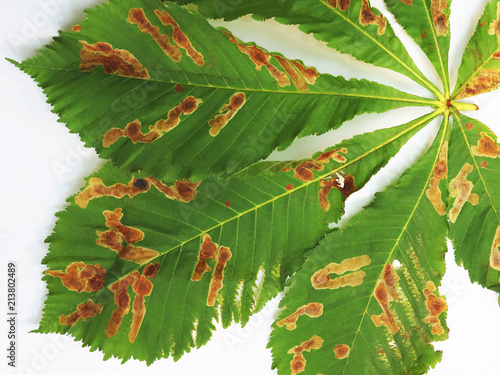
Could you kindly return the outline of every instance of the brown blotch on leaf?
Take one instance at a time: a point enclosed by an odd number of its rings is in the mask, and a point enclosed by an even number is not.
[[[283,169],[282,168],[282,172],[286,172],[285,173],[290,171],[291,169],[291,167],[287,167]]]
[[[334,348],[335,357],[338,359],[344,359],[348,357],[350,351],[350,347],[349,346],[344,344],[339,344],[341,345],[336,345]]]
[[[75,24],[72,28],[72,31],[76,32],[80,32],[82,30],[82,26],[78,24],[76,26]]]
[[[122,225],[120,221],[123,216],[121,208],[118,208],[113,211],[105,210],[103,213],[106,219],[106,225],[110,230],[103,232],[97,230],[96,233],[98,237],[96,244],[116,252],[120,258],[140,264],[144,264],[159,255],[157,251],[141,247],[131,245],[144,239],[144,233],[138,229],[128,226]],[[125,246],[123,246],[123,241],[129,243]]]
[[[314,175],[313,170],[322,171],[324,168],[323,164],[328,163],[330,159],[335,161],[338,163],[345,163],[347,159],[339,153],[346,153],[349,151],[345,148],[340,148],[340,149],[328,151],[323,153],[317,158],[313,160],[308,160],[301,163],[295,167],[294,172],[294,177],[300,180],[305,182],[310,181],[314,179]]]
[[[143,275],[150,279],[150,280],[156,278],[157,275],[160,267],[160,262],[158,262],[154,264],[152,263],[147,264],[145,268],[144,267]]]
[[[495,236],[492,244],[489,263],[492,268],[498,271],[500,271],[500,252],[498,249],[500,245],[500,226],[498,226],[496,230]]]
[[[430,324],[432,329],[431,330],[431,334],[442,335],[444,332],[444,330],[439,319],[439,315],[444,312],[447,308],[446,301],[442,298],[437,297],[434,293],[437,289],[435,285],[432,281],[428,281],[423,291],[426,298],[425,305],[429,313],[423,320],[426,323]]]
[[[350,5],[350,0],[328,0],[328,2],[333,8],[337,8],[342,11],[344,11],[348,9]]]
[[[412,5],[413,0],[401,0],[401,2],[407,5]]]
[[[478,75],[476,75],[471,79],[468,82],[462,90],[456,95],[455,100],[466,98],[495,90],[500,84],[500,70],[496,69],[481,69]]]
[[[231,258],[232,254],[229,248],[224,246],[221,246],[218,251],[217,262],[213,276],[210,284],[208,297],[207,298],[207,306],[214,306],[215,302],[218,292],[223,286],[223,272],[225,267],[227,263]]]
[[[102,213],[106,219],[106,226],[111,229],[115,229],[125,241],[132,244],[140,241],[144,239],[144,234],[141,230],[131,227],[126,226],[121,224],[120,220],[122,219],[123,215],[121,208],[117,208],[113,211],[106,210]]]
[[[298,308],[294,313],[276,323],[277,327],[281,327],[285,325],[287,330],[292,330],[296,328],[296,323],[298,319],[301,315],[307,315],[308,317],[315,318],[321,316],[323,312],[323,305],[320,303],[313,302]]]
[[[480,165],[482,168],[486,168],[488,164],[488,162],[486,161],[482,161]]]
[[[211,238],[208,234],[204,234],[202,239],[202,243],[200,249],[197,263],[191,279],[193,281],[197,281],[201,280],[203,273],[211,271],[211,267],[208,266],[207,261],[209,259],[215,260],[217,250],[218,246],[217,244],[213,243]]]
[[[68,328],[72,327],[73,325],[77,323],[80,318],[82,321],[86,321],[87,318],[91,318],[100,313],[103,309],[103,305],[99,303],[95,304],[90,298],[86,303],[79,304],[77,307],[77,311],[73,313],[68,316],[62,314],[59,318],[59,324],[68,326]]]
[[[479,201],[478,195],[472,192],[473,187],[473,183],[467,180],[467,175],[473,170],[473,166],[467,163],[466,162],[460,171],[457,176],[450,181],[449,186],[450,196],[455,199],[452,209],[449,212],[449,217],[451,222],[454,223],[456,222],[457,218],[466,202],[468,202],[473,205],[477,205]]]
[[[159,27],[152,25],[145,15],[143,9],[139,8],[130,9],[129,14],[127,20],[129,23],[136,24],[142,32],[150,35],[156,42],[167,56],[169,56],[173,61],[178,62],[181,60],[181,54],[178,47],[170,43],[170,40],[168,36],[160,33],[159,31]]]
[[[365,273],[364,271],[358,271],[360,269],[370,264],[371,260],[369,256],[365,255],[346,259],[339,264],[337,263],[329,263],[326,267],[315,272],[311,278],[311,283],[314,289],[336,289],[347,286],[353,287],[362,284]],[[331,278],[329,274],[332,273],[339,275],[353,271],[357,271],[334,279]]]
[[[67,266],[65,272],[59,270],[55,271],[48,270],[44,272],[51,276],[60,278],[63,285],[70,290],[80,292],[86,291],[87,292],[95,292],[101,290],[104,285],[104,279],[106,270],[98,264],[95,265],[91,264],[86,264],[82,262],[74,262]]]
[[[481,132],[480,135],[481,138],[478,141],[477,145],[471,146],[471,148],[473,155],[483,157],[500,158],[500,146],[489,136],[485,132]]]
[[[444,180],[447,179],[447,164],[448,146],[448,142],[444,142],[440,151],[439,158],[434,167],[433,176],[430,181],[429,185],[429,189],[426,190],[426,195],[429,200],[439,215],[446,215],[446,206],[442,200],[441,191],[439,187],[440,180]]]
[[[132,311],[133,315],[129,333],[129,342],[134,343],[143,321],[146,312],[145,301],[145,297],[150,295],[152,291],[153,287],[152,283],[147,277],[143,275],[139,275],[137,271],[135,271],[136,275],[135,274],[136,280],[131,287],[136,294],[132,307]]]
[[[118,331],[121,325],[122,320],[124,315],[128,314],[130,307],[130,303],[131,299],[128,291],[128,287],[133,284],[136,280],[136,275],[133,273],[121,279],[109,286],[109,290],[114,294],[114,301],[117,307],[113,312],[105,331],[105,336],[108,338],[113,337]]]
[[[470,131],[471,130],[473,129],[473,123],[471,122],[467,122],[465,126],[466,129]]]
[[[117,183],[111,186],[107,187],[100,178],[94,177],[90,177],[88,184],[75,198],[75,203],[82,208],[87,207],[89,201],[95,198],[99,198],[104,196],[108,196],[118,198],[123,198],[125,195],[132,199],[135,195],[148,191],[150,186],[149,183],[145,185],[134,177],[129,182],[127,185],[121,183]]]
[[[492,21],[489,26],[488,29],[488,34],[491,35],[496,35],[499,43],[500,45],[500,2],[498,2],[497,5],[497,19]]]
[[[280,56],[274,55],[274,56],[278,61],[288,75],[292,80],[293,85],[300,91],[308,91],[309,89],[303,77],[297,71],[288,60]]]
[[[319,76],[318,72],[313,68],[311,67],[305,68],[304,65],[299,62],[294,60],[290,60],[291,62],[297,69],[305,80],[309,85],[314,85],[316,80]]]
[[[443,11],[448,7],[448,2],[444,0],[432,0],[431,4],[431,8],[430,8],[433,21],[437,36],[446,36],[448,32],[449,25],[449,21],[446,15]]]
[[[398,300],[399,296],[396,288],[396,284],[399,278],[392,265],[389,264],[384,267],[382,278],[378,283],[375,290],[375,297],[384,312],[379,315],[372,315],[371,319],[378,328],[382,325],[386,326],[392,335],[399,331],[399,328],[391,311],[390,310],[390,302]]]
[[[386,29],[386,21],[385,17],[381,14],[376,16],[372,11],[370,6],[367,0],[361,0],[362,3],[359,17],[359,21],[362,26],[374,25],[378,25],[378,35],[384,34]]]
[[[293,185],[291,184],[287,184],[285,187],[286,190],[289,191],[293,189]]]
[[[168,112],[168,116],[167,119],[161,119],[154,124],[149,126],[149,130],[146,134],[141,131],[142,125],[138,118],[127,124],[123,130],[119,128],[113,128],[104,134],[102,143],[104,147],[109,147],[117,141],[121,137],[128,137],[135,145],[137,142],[144,143],[151,143],[162,137],[165,133],[170,131],[176,127],[180,122],[180,118],[182,114],[187,115],[193,113],[198,107],[202,100],[189,95],[178,105]]]
[[[233,118],[240,108],[244,105],[246,101],[246,97],[244,93],[238,92],[233,95],[227,104],[226,104],[219,110],[219,114],[216,115],[214,119],[210,120],[208,123],[210,127],[209,134],[214,137],[218,135],[221,129],[225,127],[229,121]]]
[[[175,181],[173,186],[168,186],[162,182],[153,178],[148,178],[152,185],[165,195],[165,197],[184,203],[187,203],[195,199],[197,192],[197,188],[201,182],[196,182],[181,180]]]
[[[357,188],[354,183],[354,175],[348,175],[343,178],[342,181],[332,178],[320,180],[320,189],[318,194],[320,206],[324,211],[328,211],[330,208],[330,203],[328,199],[328,196],[332,188],[337,188],[342,194],[346,198],[352,194]]]
[[[320,349],[323,343],[323,339],[315,334],[312,338],[302,343],[298,346],[296,346],[287,351],[287,354],[295,354],[290,364],[291,371],[291,375],[295,375],[304,371],[306,364],[306,360],[303,353],[305,351],[309,352],[313,349]]]
[[[118,74],[119,76],[140,78],[145,79],[149,79],[150,77],[146,68],[128,51],[120,49],[114,49],[110,44],[102,42],[97,42],[94,44],[90,44],[85,41],[79,41],[83,47],[80,51],[81,62],[79,68],[84,71],[89,71],[94,69],[99,65],[103,66],[104,70],[107,74]]]
[[[264,52],[256,46],[247,46],[239,43],[233,35],[226,31],[221,31],[225,34],[229,36],[231,43],[236,44],[239,51],[249,56],[252,61],[256,66],[256,70],[260,71],[263,66],[266,67],[269,72],[277,82],[280,87],[284,87],[290,85],[290,81],[286,74],[274,66],[270,62],[272,55]]]
[[[184,88],[181,86],[183,85],[177,84],[174,89],[175,89],[175,91],[179,93],[184,91]]]
[[[159,11],[161,10],[156,9],[155,13],[158,18],[164,26],[172,25],[173,31],[172,38],[177,45],[185,50],[188,56],[199,66],[204,65],[204,60],[202,54],[197,51],[192,45],[189,39],[181,30],[179,26],[166,10]]]

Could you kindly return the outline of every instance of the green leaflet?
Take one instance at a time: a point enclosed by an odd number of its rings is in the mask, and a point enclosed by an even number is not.
[[[274,16],[278,22],[289,25],[297,24],[304,33],[312,33],[317,39],[327,42],[328,46],[341,52],[346,53],[362,61],[402,73],[429,90],[439,99],[444,98],[439,90],[420,72],[383,15],[374,8],[370,7],[368,0],[339,1],[315,0],[291,0],[281,10],[279,6],[283,1],[267,1],[275,12],[264,8],[261,1],[255,0],[236,4],[231,7],[216,9],[211,0],[195,1],[198,11],[208,17],[216,17],[228,19],[233,19],[243,15],[251,13],[261,18]],[[180,1],[185,4],[185,0]]]
[[[93,349],[100,348],[107,358],[112,355],[126,360],[132,357],[150,362],[171,355],[178,358],[185,352],[208,341],[214,328],[212,321],[220,316],[225,327],[234,320],[246,323],[250,315],[283,289],[284,280],[299,268],[304,252],[313,247],[327,230],[327,219],[340,217],[345,196],[353,191],[332,186],[323,195],[330,206],[328,210],[320,202],[323,181],[334,182],[338,173],[354,175],[355,188],[359,188],[396,153],[406,141],[437,114],[433,113],[411,123],[358,136],[337,145],[316,156],[324,169],[313,172],[313,179],[303,181],[306,168],[280,172],[272,175],[263,173],[252,178],[206,179],[196,189],[196,199],[189,195],[194,185],[185,181],[183,185],[167,187],[146,177],[144,173],[132,175],[108,164],[89,180],[86,188],[68,200],[71,204],[66,211],[59,213],[54,234],[49,237],[50,251],[44,261],[50,271],[44,278],[50,290],[38,332],[68,332]],[[134,313],[125,313],[118,332],[110,337],[105,337],[108,325],[119,303],[113,292],[117,281],[135,282],[145,270],[159,262],[158,276],[151,280],[152,292],[144,297],[146,314],[133,345],[128,337]],[[231,256],[223,268],[223,283],[209,307],[208,297],[218,260],[207,259],[212,270],[198,281],[192,281],[201,247],[206,240],[230,249]],[[104,285],[98,289],[79,293],[62,285],[64,273],[81,272],[98,266],[105,269]],[[60,322],[61,315],[68,317],[80,306],[86,306],[89,300],[102,306],[102,311],[84,322],[80,320],[71,327]],[[259,270],[264,270],[264,277],[258,289],[255,283]],[[140,240],[125,238],[138,230],[143,231]],[[131,303],[135,298],[131,288],[125,285]],[[136,254],[143,252],[136,247],[149,249],[140,260]],[[184,204],[176,199],[189,196]],[[196,337],[191,336],[196,324]],[[241,287],[241,297],[235,297]],[[73,271],[67,268],[73,263]]]
[[[450,88],[448,66],[448,54],[450,42],[450,30],[449,23],[450,9],[452,1],[430,0],[416,0],[404,2],[400,0],[384,0],[389,10],[395,15],[397,21],[404,27],[407,32],[426,54],[435,68],[443,83],[444,89],[444,96],[449,98]],[[411,6],[411,12],[407,9]]]
[[[95,147],[99,155],[130,171],[141,170],[160,179],[174,181],[179,178],[201,179],[225,171],[232,173],[267,156],[272,150],[286,148],[296,137],[323,133],[362,113],[381,112],[407,105],[428,105],[434,101],[419,98],[382,85],[364,80],[351,80],[319,74],[312,68],[304,67],[300,62],[288,60],[277,54],[270,54],[253,46],[245,46],[224,30],[216,30],[197,13],[188,11],[176,5],[152,0],[113,1],[89,11],[87,19],[81,25],[81,31],[64,33],[36,57],[25,61],[18,66],[33,77],[41,85],[54,109],[72,132],[78,132],[87,146]],[[167,22],[176,23],[176,33],[185,32],[189,41],[183,38],[177,41],[179,48],[170,41],[172,26]]]
[[[457,84],[453,92],[452,97],[456,99],[461,99],[473,96],[494,90],[500,85],[500,2],[496,0],[491,0],[487,5],[479,21],[475,31],[468,43],[463,55],[461,64],[459,68]]]
[[[397,184],[378,194],[372,204],[354,219],[346,229],[332,232],[310,253],[300,271],[290,279],[288,289],[280,305],[283,309],[274,326],[269,345],[279,374],[360,374],[421,374],[440,359],[441,353],[434,351],[430,342],[446,338],[447,330],[444,320],[446,303],[435,291],[444,272],[444,254],[446,250],[446,217],[437,213],[427,196],[435,174],[435,166],[447,157],[448,121],[446,117],[443,125],[430,150],[400,178]],[[444,177],[437,186],[445,192],[446,181]],[[396,259],[401,266],[394,266]]]
[[[498,253],[500,242],[500,187],[498,183],[500,175],[500,147],[496,141],[496,137],[489,128],[480,122],[463,115],[454,114],[455,123],[451,134],[450,149],[449,179],[451,194],[449,205],[450,229],[450,237],[456,250],[456,260],[468,270],[471,280],[479,283],[483,286],[500,292],[499,284],[500,268]]]

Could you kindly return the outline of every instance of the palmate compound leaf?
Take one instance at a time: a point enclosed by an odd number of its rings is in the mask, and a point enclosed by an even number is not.
[[[477,282],[481,285],[499,292],[500,262],[500,159],[500,146],[496,141],[496,137],[490,129],[479,121],[454,113],[455,121],[450,140],[450,148],[449,179],[451,199],[449,203],[450,237],[454,245],[457,263],[461,264],[468,270],[471,280]]]
[[[458,81],[452,96],[455,100],[466,98],[494,90],[500,86],[500,1],[495,0],[491,0],[487,5],[479,21],[475,31],[468,43],[463,55],[462,61],[458,73]]]
[[[252,14],[257,18],[275,17],[276,21],[288,25],[298,25],[303,32],[312,34],[318,39],[326,42],[329,47],[350,55],[361,61],[400,72],[432,92],[435,97],[441,100],[445,97],[419,70],[385,18],[377,9],[371,6],[369,0],[291,0],[284,2],[280,0],[267,0],[264,5],[262,0],[235,1],[231,0],[174,0],[180,4],[194,3],[200,13],[209,18],[224,18],[228,20],[234,19],[247,14]],[[405,13],[411,24],[415,21],[412,7],[402,9],[401,14]],[[441,51],[444,57],[448,55],[448,49]],[[440,47],[444,48],[447,42],[439,43]],[[447,77],[447,64],[446,71],[442,76]],[[444,4],[444,0],[439,3]]]
[[[223,172],[234,172],[269,155],[274,149],[287,147],[296,137],[323,133],[362,113],[383,112],[403,106],[436,104],[432,100],[416,97],[386,86],[365,80],[349,80],[320,73],[296,60],[289,60],[276,53],[269,53],[253,45],[245,45],[226,30],[213,28],[202,16],[171,3],[154,0],[113,0],[108,3],[88,11],[87,19],[70,32],[64,32],[36,57],[27,60],[18,66],[38,82],[61,119],[73,133],[77,131],[87,146],[95,147],[100,156],[111,159],[115,165],[131,171],[140,170],[164,181],[174,181],[180,178],[200,179]]]
[[[356,217],[347,228],[330,233],[317,247],[307,254],[303,266],[288,282],[289,287],[281,303],[282,311],[273,327],[270,344],[278,374],[385,374],[421,374],[440,359],[441,353],[435,352],[430,342],[448,337],[445,319],[446,301],[436,293],[445,269],[444,262],[447,227],[445,205],[440,194],[447,189],[446,171],[449,128],[447,115],[440,131],[429,151],[398,180],[397,184],[376,195],[374,202]]]
[[[234,320],[246,323],[250,315],[283,289],[284,280],[301,266],[304,252],[316,245],[328,229],[328,222],[340,216],[346,196],[364,185],[399,149],[414,134],[436,116],[435,112],[407,124],[354,137],[282,171],[243,178],[218,179],[214,177],[198,183],[181,181],[169,186],[142,173],[131,174],[108,164],[88,180],[87,186],[77,195],[69,199],[70,205],[66,211],[61,212],[53,234],[49,237],[50,251],[44,260],[49,270],[45,277],[49,291],[43,316],[38,332],[68,332],[88,346],[102,350],[106,357],[115,356],[126,360],[132,357],[150,362],[162,356],[178,358],[192,347],[202,345],[210,339],[214,319],[220,318],[225,327]],[[265,274],[258,288],[255,281],[261,269]]]

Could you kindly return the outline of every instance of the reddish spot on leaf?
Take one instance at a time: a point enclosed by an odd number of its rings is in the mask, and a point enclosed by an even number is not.
[[[225,203],[226,207],[230,207],[231,205],[231,203],[228,199]]]
[[[486,168],[488,164],[488,162],[486,161],[482,161],[480,165],[481,165],[482,168]]]
[[[333,8],[337,8],[342,11],[344,11],[348,9],[350,5],[350,0],[328,0],[328,2]]]
[[[179,84],[178,83],[175,87],[175,91],[179,93],[184,91],[183,87]]]
[[[480,24],[481,27],[486,25],[487,23],[488,22],[484,21],[481,23]]]
[[[75,24],[72,28],[72,31],[76,32],[80,32],[82,30],[82,26],[78,24],[76,26]]]
[[[472,130],[473,128],[473,123],[471,122],[467,122],[465,126],[466,129],[468,130]]]
[[[291,184],[287,184],[285,188],[289,191],[293,189],[293,185]]]
[[[282,168],[282,172],[286,172],[285,173],[290,171],[291,169],[291,167],[287,167],[283,169]]]

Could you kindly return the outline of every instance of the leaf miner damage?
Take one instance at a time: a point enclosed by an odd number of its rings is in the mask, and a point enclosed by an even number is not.
[[[321,316],[323,312],[323,304],[315,302],[300,307],[292,314],[281,320],[275,324],[279,327],[286,326],[286,330],[294,330],[297,326],[297,321],[300,316],[305,315],[311,318],[315,318]]]
[[[434,167],[433,176],[430,180],[429,187],[426,191],[426,195],[429,200],[439,215],[446,215],[446,206],[442,199],[441,191],[439,188],[439,184],[440,180],[446,180],[448,168],[447,169],[448,146],[448,142],[444,142],[440,151],[439,158]]]
[[[306,360],[303,353],[305,351],[309,352],[313,349],[320,349],[323,344],[323,339],[315,334],[312,338],[302,343],[298,346],[296,346],[287,351],[287,354],[295,354],[290,364],[291,371],[291,375],[295,375],[304,371],[306,364]]]
[[[343,260],[340,264],[332,262],[324,268],[317,271],[311,276],[311,283],[314,289],[336,289],[347,286],[355,287],[362,284],[364,276],[366,275],[364,271],[357,271],[371,263],[370,257],[366,255],[355,257]],[[332,273],[339,275],[346,273],[347,272],[352,272],[352,273],[332,279],[329,274]]]
[[[449,212],[449,218],[452,223],[455,223],[462,209],[466,202],[468,202],[473,205],[477,205],[479,201],[479,196],[472,192],[473,187],[473,183],[467,179],[468,174],[473,171],[473,166],[467,163],[466,162],[460,171],[457,176],[450,181],[449,186],[450,196],[455,199],[453,206]]]
[[[422,321],[431,325],[431,334],[441,335],[445,333],[440,321],[439,315],[445,311],[446,311],[447,307],[446,301],[442,298],[440,298],[433,293],[437,290],[435,285],[432,281],[428,281],[423,291],[426,298],[425,305],[429,313]]]

